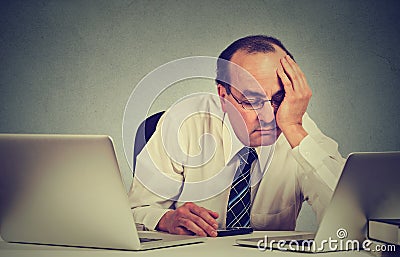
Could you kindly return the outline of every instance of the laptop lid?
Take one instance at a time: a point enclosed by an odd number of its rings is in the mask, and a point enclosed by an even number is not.
[[[121,177],[111,137],[98,135],[4,135],[0,136],[0,230],[2,238],[6,241],[45,244],[136,250],[142,249],[129,204],[128,198]],[[183,242],[173,242],[174,237],[169,235],[169,245],[198,242],[204,239],[176,237]],[[158,241],[146,248],[163,247],[163,241]]]
[[[400,178],[400,152],[375,152],[373,153],[353,153],[349,155],[329,205],[326,209],[318,229],[314,237],[310,234],[298,232],[292,234],[281,235],[277,238],[272,237],[262,238],[252,238],[237,240],[237,244],[266,248],[278,246],[285,250],[312,252],[321,252],[356,249],[362,249],[362,243],[366,239],[367,219],[376,218],[400,218],[400,205],[398,204],[400,197],[400,187],[397,185]],[[277,244],[279,240],[285,240],[286,244]],[[275,245],[268,245],[271,240],[275,241]],[[303,240],[296,243],[301,235]],[[292,248],[288,243],[293,240]]]
[[[356,245],[355,240],[361,243],[366,239],[367,224],[367,220],[373,218],[400,218],[400,207],[399,203],[400,195],[400,189],[398,182],[400,179],[400,152],[372,152],[370,153],[353,153],[349,155],[331,201],[325,212],[324,216],[319,226],[315,239],[315,243],[320,251],[333,250],[328,248],[325,241],[331,239],[341,241],[348,244],[342,250],[356,249],[362,245]],[[320,249],[325,245],[324,249]]]

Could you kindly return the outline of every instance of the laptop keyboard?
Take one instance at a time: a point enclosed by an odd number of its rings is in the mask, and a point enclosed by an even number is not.
[[[159,238],[139,238],[140,242],[140,243],[144,243],[148,242],[159,241],[163,239]]]

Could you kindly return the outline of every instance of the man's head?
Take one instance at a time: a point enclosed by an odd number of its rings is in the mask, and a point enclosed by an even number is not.
[[[276,71],[280,63],[280,59],[287,55],[294,58],[283,45],[280,41],[272,37],[258,35],[256,36],[250,36],[239,39],[227,47],[220,55],[217,64],[217,75],[216,82],[218,86],[218,93],[220,97],[223,111],[227,113],[233,128],[236,135],[243,144],[254,147],[262,145],[269,145],[274,143],[277,137],[281,132],[275,121],[275,115],[280,103],[284,97],[284,92],[282,84],[277,75]]]

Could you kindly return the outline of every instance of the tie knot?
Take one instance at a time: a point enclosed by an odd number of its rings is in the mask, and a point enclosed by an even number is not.
[[[258,156],[254,148],[247,147],[243,147],[239,152],[238,154],[242,161],[243,161],[247,164],[252,164],[252,162],[258,158]]]

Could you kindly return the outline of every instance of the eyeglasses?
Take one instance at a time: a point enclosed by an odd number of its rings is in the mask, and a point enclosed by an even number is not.
[[[241,101],[235,97],[233,93],[231,91],[230,93],[236,102],[241,105],[243,109],[248,110],[257,110],[263,108],[266,102],[270,102],[271,106],[273,107],[275,112],[277,111],[284,98],[285,94],[285,92],[284,91],[280,91],[271,98],[273,99],[265,99],[267,100],[259,99],[248,99]]]

